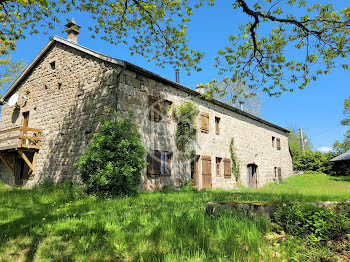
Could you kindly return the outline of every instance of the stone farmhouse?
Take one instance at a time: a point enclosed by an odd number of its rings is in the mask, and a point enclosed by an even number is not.
[[[48,178],[59,181],[69,178],[78,179],[78,173],[73,164],[77,161],[99,127],[101,120],[114,118],[111,108],[117,110],[119,117],[133,112],[134,120],[139,127],[142,142],[149,153],[147,159],[149,165],[143,172],[141,188],[145,190],[153,190],[166,186],[178,186],[188,179],[192,179],[194,187],[199,189],[208,188],[216,188],[231,189],[237,186],[236,177],[232,174],[231,165],[230,143],[233,137],[240,170],[240,184],[251,187],[259,187],[270,181],[280,182],[293,173],[291,157],[288,144],[288,130],[231,106],[215,100],[205,100],[201,94],[201,87],[195,91],[128,62],[109,57],[77,44],[78,28],[73,19],[67,26],[68,40],[54,36],[1,98],[2,108],[0,126],[0,179],[7,184],[16,185],[34,185]],[[199,109],[197,139],[194,146],[196,153],[194,159],[184,158],[177,148],[175,141],[176,121],[169,116],[167,110],[170,105],[179,106],[188,101],[195,101]],[[155,107],[160,112],[156,118],[150,119],[149,116]]]

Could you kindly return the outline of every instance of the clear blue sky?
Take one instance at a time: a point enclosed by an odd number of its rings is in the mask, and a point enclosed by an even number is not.
[[[270,98],[264,94],[264,108],[261,116],[266,120],[287,128],[298,128],[302,127],[309,136],[315,149],[331,146],[335,140],[341,139],[346,129],[338,124],[343,117],[342,111],[344,99],[350,96],[349,81],[350,72],[339,69],[313,83],[304,90],[298,90],[292,93],[286,93],[278,98]],[[198,73],[194,72],[189,76],[183,71],[180,77],[180,83],[193,89],[199,83],[205,83],[217,77],[213,68],[213,62],[218,50],[226,45],[229,34],[238,34],[238,24],[248,21],[247,16],[231,7],[231,1],[216,1],[215,8],[206,7],[198,10],[189,25],[190,46],[196,50],[203,51],[206,55],[201,64],[203,71]],[[73,17],[82,28],[78,40],[79,44],[113,57],[129,61],[165,77],[174,80],[175,75],[172,68],[161,69],[140,56],[130,56],[126,46],[113,46],[102,40],[91,38],[87,27],[94,23],[88,16],[78,13],[73,13],[62,18],[62,24],[57,26],[56,30],[51,31],[50,36],[56,35],[66,38],[66,35],[62,33],[66,19]],[[36,35],[32,36],[28,35],[27,39],[18,41],[17,49],[13,55],[14,60],[22,58],[29,62],[35,57],[49,40],[49,36]],[[339,0],[334,2],[343,2]]]

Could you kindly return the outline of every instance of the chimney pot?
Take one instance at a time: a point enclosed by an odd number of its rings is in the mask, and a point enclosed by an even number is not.
[[[180,83],[180,78],[179,80],[180,77],[179,72],[181,71],[179,69],[175,69],[176,81],[178,83]]]
[[[78,34],[81,32],[79,30],[81,27],[77,25],[74,18],[72,18],[72,19],[69,23],[65,25],[67,34],[68,34],[67,40],[72,42],[77,43]]]

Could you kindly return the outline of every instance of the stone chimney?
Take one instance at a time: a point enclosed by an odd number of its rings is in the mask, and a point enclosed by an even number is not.
[[[66,31],[68,35],[67,40],[73,42],[73,43],[77,43],[78,34],[81,32],[79,30],[81,27],[77,25],[74,18],[72,18],[72,19],[69,23],[65,25],[66,27]]]
[[[206,93],[205,92],[205,88],[203,84],[198,84],[195,88],[197,92],[201,93],[202,94]]]

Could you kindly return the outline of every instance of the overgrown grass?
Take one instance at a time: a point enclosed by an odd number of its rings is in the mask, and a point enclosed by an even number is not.
[[[282,185],[269,185],[257,190],[243,189],[231,191],[218,190],[195,192],[167,192],[143,193],[135,197],[116,199],[101,199],[91,196],[85,196],[79,187],[69,185],[68,183],[55,186],[42,186],[28,190],[17,188],[10,188],[0,185],[0,261],[180,261],[280,261],[307,255],[308,260],[312,260],[311,252],[322,254],[327,250],[305,250],[310,255],[300,254],[303,249],[298,242],[290,239],[281,244],[273,243],[264,240],[263,236],[272,229],[270,222],[262,218],[251,218],[239,213],[227,214],[223,213],[218,217],[210,217],[205,214],[205,202],[219,200],[297,200],[306,201],[329,200],[350,200],[350,182],[345,179],[312,174],[290,178]]]

